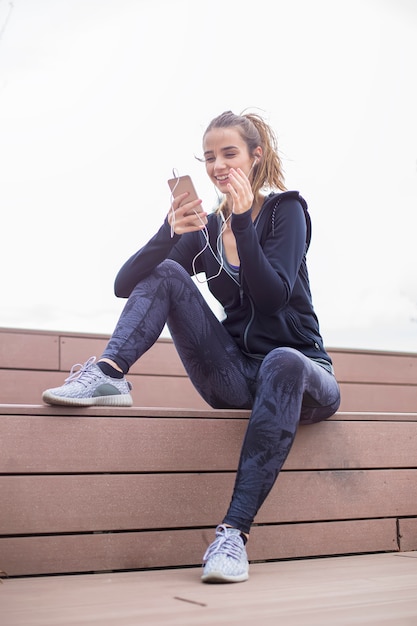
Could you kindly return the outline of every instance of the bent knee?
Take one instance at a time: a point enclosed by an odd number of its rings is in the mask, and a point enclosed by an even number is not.
[[[287,367],[293,364],[296,368],[298,365],[303,366],[307,357],[297,350],[293,348],[289,347],[279,347],[274,349],[267,354],[263,362],[264,363],[268,363],[272,362],[276,365],[280,365],[283,364]]]
[[[174,273],[186,273],[182,265],[175,261],[171,259],[165,259],[155,267],[156,271],[163,273],[166,273],[170,275]]]

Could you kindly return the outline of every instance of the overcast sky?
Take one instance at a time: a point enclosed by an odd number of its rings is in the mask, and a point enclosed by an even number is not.
[[[417,2],[413,0],[256,0],[210,0],[0,0],[0,112],[1,290],[0,327],[111,333],[125,301],[115,298],[112,285],[119,266],[159,228],[169,208],[168,180],[174,167],[182,174],[191,174],[206,208],[212,208],[217,196],[196,156],[201,154],[201,137],[209,121],[227,108],[237,113],[249,107],[263,114],[276,130],[288,188],[299,190],[308,202],[313,223],[313,239],[308,258],[314,302],[326,346],[416,351],[417,316],[416,245],[417,219]]]

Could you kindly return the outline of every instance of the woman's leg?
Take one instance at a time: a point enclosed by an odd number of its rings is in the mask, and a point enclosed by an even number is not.
[[[259,362],[247,358],[242,354],[233,340],[216,317],[188,273],[176,262],[168,260],[163,262],[146,278],[138,283],[129,298],[113,333],[101,358],[114,361],[126,374],[130,368],[156,341],[167,323],[175,345],[189,377],[200,394],[214,408],[251,408],[255,390],[255,381]]]
[[[258,376],[256,396],[243,445],[232,500],[223,522],[248,534],[256,514],[272,488],[292,446],[299,422],[308,424],[326,419],[335,413],[340,403],[339,387],[334,376],[322,367],[294,349],[288,348],[277,348],[267,355],[262,364]]]

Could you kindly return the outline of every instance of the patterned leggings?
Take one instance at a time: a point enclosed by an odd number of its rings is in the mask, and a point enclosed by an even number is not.
[[[129,297],[113,334],[102,356],[113,360],[126,372],[158,339],[166,322],[183,364],[192,383],[208,404],[214,408],[239,408],[252,410],[243,444],[231,503],[223,522],[248,533],[257,512],[269,493],[291,448],[299,422],[305,424],[321,421],[334,414],[340,405],[339,387],[333,375],[298,351],[291,348],[277,348],[271,351],[262,362],[244,355],[212,311],[186,271],[174,261],[165,260],[146,278],[139,282]]]

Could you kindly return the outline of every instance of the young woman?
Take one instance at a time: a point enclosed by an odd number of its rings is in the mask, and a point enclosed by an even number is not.
[[[251,113],[236,115],[228,111],[211,121],[203,137],[204,160],[208,176],[224,197],[220,207],[210,214],[201,211],[201,200],[188,201],[186,192],[175,198],[162,226],[152,239],[123,265],[116,278],[115,294],[128,300],[106,348],[97,363],[94,356],[71,374],[63,386],[45,391],[42,398],[46,403],[75,406],[106,405],[131,406],[130,386],[124,377],[131,366],[156,342],[166,322],[188,375],[201,396],[214,408],[252,409],[243,444],[231,502],[222,523],[217,527],[215,539],[206,551],[202,578],[203,582],[238,582],[248,579],[248,562],[245,545],[256,513],[268,495],[291,448],[299,423],[310,424],[330,417],[339,408],[340,396],[330,358],[324,347],[311,297],[306,261],[311,231],[306,202],[296,191],[286,191],[275,135],[269,125],[259,116]],[[190,276],[201,272],[205,274],[209,289],[224,309],[225,318],[219,322]]]

